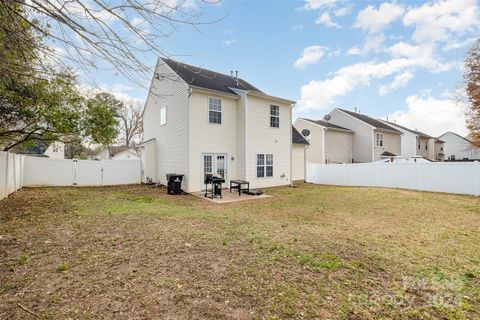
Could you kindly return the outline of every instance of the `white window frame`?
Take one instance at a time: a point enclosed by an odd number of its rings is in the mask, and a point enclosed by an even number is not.
[[[222,99],[217,97],[208,97],[208,122],[209,124],[220,125],[222,124],[223,117],[222,106]],[[220,123],[214,122],[211,121],[210,116],[210,112],[216,112],[220,114]],[[212,100],[217,100],[220,102],[219,107],[220,110],[211,110],[211,106],[210,101]]]
[[[274,167],[273,154],[256,154],[256,178],[272,178],[274,175]],[[267,168],[271,168],[271,175],[267,175]],[[262,167],[262,175],[259,176],[259,172],[258,169]],[[263,156],[261,157],[262,159],[260,161],[259,156]]]
[[[280,128],[280,107],[277,105],[270,105],[270,128]],[[278,126],[272,126],[272,121],[273,119],[277,119],[278,123]],[[272,112],[275,107],[277,108],[278,114],[272,114]]]
[[[382,133],[376,133],[376,146],[381,147],[383,147],[384,143],[384,138]]]
[[[160,126],[166,125],[167,121],[167,106],[164,106],[160,108]]]

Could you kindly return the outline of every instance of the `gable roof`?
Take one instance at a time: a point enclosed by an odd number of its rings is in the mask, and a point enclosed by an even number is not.
[[[300,118],[300,119],[314,123],[327,128],[334,129],[351,132],[353,133],[353,131],[347,128],[343,127],[330,123],[326,121],[320,120],[315,120],[304,118]]]
[[[162,58],[162,61],[166,63],[173,71],[189,85],[190,85],[231,94],[236,94],[228,87],[244,90],[254,91],[263,94],[264,92],[242,79],[219,73],[214,71],[190,65],[170,59]]]
[[[400,134],[403,133],[382,122],[376,119],[370,117],[364,114],[357,113],[352,111],[344,110],[346,109],[336,108],[339,110],[349,115],[378,129],[381,129],[390,131]]]
[[[302,144],[309,145],[308,141],[306,140],[302,134],[298,132],[298,130],[294,127],[292,125],[292,143],[295,144]]]
[[[393,126],[395,126],[407,131],[408,131],[419,136],[420,137],[431,139],[435,139],[435,138],[429,135],[417,130],[410,129],[406,127],[400,125],[396,123],[393,123],[388,121],[384,121]]]
[[[459,138],[470,143],[471,144],[475,147],[480,147],[480,146],[478,146],[470,140],[456,133],[451,131],[448,131],[446,132],[437,138],[440,138],[449,133],[450,133]]]

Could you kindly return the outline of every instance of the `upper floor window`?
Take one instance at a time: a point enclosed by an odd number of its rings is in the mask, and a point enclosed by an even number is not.
[[[166,106],[164,106],[160,108],[160,125],[165,125],[166,123]]]
[[[222,114],[221,99],[217,98],[209,98],[209,123],[217,124],[221,124],[222,122]]]
[[[418,144],[418,150],[420,150],[421,146],[419,141]]]
[[[383,146],[383,134],[377,133],[376,136],[376,146],[381,146],[379,147]]]
[[[53,143],[53,152],[59,152],[59,148],[57,144],[58,143]]]
[[[271,105],[270,108],[270,127],[277,128],[279,128],[280,113],[279,112],[279,106],[273,105]]]

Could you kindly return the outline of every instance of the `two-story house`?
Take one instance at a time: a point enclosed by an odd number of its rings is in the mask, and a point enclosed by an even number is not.
[[[326,164],[333,163],[352,163],[353,139],[354,132],[351,130],[331,123],[331,121],[315,120],[303,118],[297,118],[294,123],[294,127],[303,134],[309,143],[309,145],[306,151],[306,161],[312,163]]]
[[[480,146],[475,145],[473,142],[453,132],[448,131],[438,138],[445,141],[444,152],[446,160],[480,160]]]
[[[379,120],[386,124],[402,132],[401,141],[401,156],[420,156],[435,161],[442,161],[444,157],[443,151],[444,147],[444,141],[436,138],[420,131],[408,128],[395,123],[383,120]]]
[[[252,188],[267,187],[292,184],[292,108],[296,102],[290,100],[268,95],[249,83],[233,75],[227,75],[168,59],[159,59],[154,72],[143,115],[144,135],[142,158],[144,165],[144,177],[165,184],[167,173],[185,174],[182,188],[188,192],[202,191],[205,172],[222,175],[226,180],[239,179],[250,181]]]
[[[378,120],[361,113],[338,108],[336,108],[329,113],[330,117],[330,123],[349,129],[354,132],[352,140],[352,162],[372,162],[380,160],[386,155],[399,155],[401,152],[401,137],[402,133],[394,128]]]

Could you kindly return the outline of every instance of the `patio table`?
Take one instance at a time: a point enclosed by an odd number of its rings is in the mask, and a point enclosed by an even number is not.
[[[238,190],[239,196],[241,196],[242,191],[249,191],[249,184],[251,184],[247,181],[241,180],[231,180],[230,183],[230,194],[232,191],[232,189],[234,189]],[[245,186],[247,187],[244,187]]]

